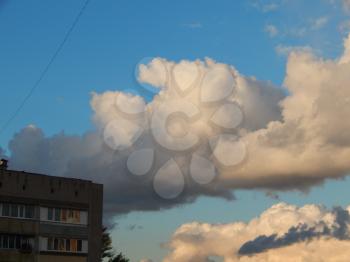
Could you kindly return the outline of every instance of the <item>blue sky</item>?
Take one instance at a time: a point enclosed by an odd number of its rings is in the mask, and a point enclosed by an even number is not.
[[[101,93],[108,90],[141,89],[134,76],[135,65],[145,57],[164,57],[170,60],[193,59],[209,57],[221,62],[234,65],[242,74],[252,76],[262,80],[269,80],[278,86],[282,85],[285,74],[286,57],[282,51],[295,46],[309,46],[325,58],[334,58],[340,55],[346,30],[341,26],[348,18],[341,8],[340,0],[332,4],[329,0],[296,1],[208,1],[91,1],[66,44],[41,83],[19,114],[0,135],[0,144],[4,149],[14,133],[30,123],[42,128],[48,136],[63,131],[69,134],[79,134],[94,128],[91,122],[90,96],[91,92]],[[0,125],[4,124],[29,91],[61,41],[84,1],[22,1],[12,0],[0,5],[0,66],[1,106]],[[247,220],[257,215],[273,203],[279,201],[265,196],[263,192],[253,191],[238,191],[236,201],[229,202],[218,199],[201,198],[194,204],[159,212],[135,212],[117,219],[118,224],[112,235],[116,246],[134,261],[147,257],[159,261],[166,251],[160,247],[180,224],[194,220],[216,223],[232,221],[238,219]],[[329,182],[324,186],[314,188],[307,194],[295,192],[279,194],[281,200],[300,205],[307,203],[322,203],[329,206],[348,204],[350,179]],[[132,225],[137,225],[135,229],[131,230]]]

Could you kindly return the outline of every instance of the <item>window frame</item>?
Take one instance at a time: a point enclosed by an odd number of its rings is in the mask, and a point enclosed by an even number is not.
[[[0,250],[21,250],[23,245],[23,244],[32,245],[32,249],[33,248],[34,242],[34,237],[26,236],[27,235],[8,234],[0,234]]]
[[[88,250],[84,251],[83,249],[84,245],[83,246],[83,241],[89,241],[85,239],[68,238],[56,237],[46,237],[47,241],[46,244],[45,251],[52,252],[66,253],[83,254],[88,253]],[[62,250],[61,246],[62,247],[64,248]],[[76,245],[75,249],[74,245]]]
[[[48,207],[42,206],[39,208],[46,208],[47,210],[45,217],[46,218],[42,218],[41,217],[42,221],[46,221],[54,223],[58,223],[75,225],[80,226],[87,226],[88,224],[88,210],[76,209],[70,208],[66,208]],[[84,221],[83,217],[83,213],[85,213],[85,215],[86,219]]]
[[[0,217],[10,218],[19,219],[28,219],[32,220],[35,219],[36,214],[35,207],[36,206],[32,205],[16,203],[0,202]]]

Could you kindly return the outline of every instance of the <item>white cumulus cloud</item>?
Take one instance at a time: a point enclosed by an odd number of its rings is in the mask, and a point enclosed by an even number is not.
[[[334,261],[343,262],[347,261],[350,254],[349,226],[350,220],[349,209],[335,208],[330,210],[318,205],[307,205],[300,207],[283,203],[279,203],[266,210],[259,216],[246,223],[242,222],[236,222],[224,224],[213,224],[194,222],[182,225],[175,232],[165,246],[171,250],[162,262],[196,262],[209,261],[212,256],[221,257],[226,262],[240,262],[245,261],[249,262],[296,261],[311,261],[315,262],[326,261]]]

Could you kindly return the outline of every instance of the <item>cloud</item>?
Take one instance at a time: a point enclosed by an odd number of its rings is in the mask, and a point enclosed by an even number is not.
[[[309,26],[300,26],[302,27],[297,27],[286,30],[286,35],[289,35],[293,37],[301,38],[305,36],[309,31]]]
[[[253,7],[259,10],[264,13],[267,13],[277,11],[279,8],[285,1],[272,1],[267,3],[263,1],[257,0],[253,1],[252,0],[251,4]]]
[[[286,247],[275,250],[270,250],[257,256],[252,257],[245,257],[238,261],[242,262],[251,261],[257,261],[261,262],[266,261],[287,261],[285,262],[303,261],[318,262],[323,261],[344,262],[348,261],[349,254],[348,250],[349,250],[350,245],[349,241],[342,241],[335,239],[330,239],[320,238],[320,239],[313,241],[309,243],[301,243],[295,244],[291,246]]]
[[[275,48],[276,53],[281,56],[287,56],[291,54],[293,52],[301,53],[308,52],[312,52],[312,48],[309,46],[299,46],[281,45],[282,44],[278,45]]]
[[[272,3],[268,4],[262,6],[262,11],[265,12],[269,12],[274,11],[278,9],[279,5],[275,3]]]
[[[151,102],[147,103],[139,96],[117,91],[108,91],[102,94],[92,93],[91,106],[94,113],[93,120],[96,126],[96,131],[87,132],[82,136],[75,136],[62,133],[49,137],[38,127],[31,125],[16,133],[9,144],[11,168],[60,176],[79,177],[92,180],[104,184],[105,200],[104,208],[106,217],[129,212],[135,210],[157,210],[181,204],[193,202],[200,195],[216,196],[232,200],[233,196],[230,189],[220,189],[215,184],[203,186],[194,181],[188,180],[190,154],[180,155],[176,152],[165,150],[154,139],[160,139],[159,133],[156,137],[154,131],[150,125],[154,112],[159,112],[160,117],[171,104],[176,97],[178,108],[182,108],[184,104],[194,103],[201,110],[201,117],[191,125],[192,131],[204,141],[223,133],[221,129],[207,124],[217,109],[221,107],[224,101],[220,101],[216,104],[204,105],[197,98],[202,89],[198,87],[192,89],[191,94],[185,98],[181,96],[176,96],[177,86],[170,87],[167,83],[167,77],[163,75],[172,67],[177,66],[178,82],[185,84],[190,81],[193,68],[202,74],[208,72],[206,90],[203,94],[205,98],[209,100],[218,95],[221,87],[224,96],[226,87],[231,88],[231,81],[235,82],[236,91],[228,94],[230,105],[234,102],[242,105],[246,119],[242,126],[247,130],[257,130],[265,127],[270,121],[281,120],[281,113],[278,104],[284,96],[284,92],[268,82],[259,81],[254,78],[242,76],[233,67],[210,60],[202,61],[183,61],[176,63],[163,59],[157,58],[145,65],[140,65],[138,79],[141,84],[152,84],[160,91]],[[186,191],[176,199],[169,201],[162,200],[155,193],[155,186],[153,182],[154,173],[170,159],[175,159],[174,163],[178,163],[186,179]],[[130,173],[128,166],[128,158],[132,153],[145,148],[155,149],[155,162],[150,165],[152,169],[147,176],[138,177]],[[227,107],[223,107],[216,115],[215,119],[217,123],[229,121],[230,112],[226,112]],[[209,144],[203,142],[199,147],[198,153],[209,159],[211,156]],[[166,188],[172,177],[167,177],[161,186]],[[202,178],[198,177],[198,181],[203,182]],[[218,141],[224,146],[223,140]],[[218,154],[223,151],[217,150]]]
[[[338,222],[338,226],[335,230],[331,230],[334,228],[328,228],[323,222],[319,225],[315,227],[310,227],[306,224],[300,224],[296,226],[292,226],[286,233],[281,236],[275,234],[268,236],[262,235],[257,237],[253,240],[248,241],[241,246],[238,252],[241,255],[248,255],[260,253],[264,252],[270,249],[280,248],[301,242],[310,241],[322,237],[332,237],[343,240],[346,239],[348,240],[347,231],[347,225],[350,221],[349,220],[349,215],[347,211],[338,209],[337,211],[341,214],[345,213],[345,220],[336,214],[336,221]],[[336,233],[339,231],[342,233],[340,234]]]
[[[154,262],[150,259],[146,259],[148,258],[144,259],[141,259],[140,262]]]
[[[232,190],[242,188],[258,188],[275,191],[294,189],[304,190],[329,178],[337,178],[347,175],[350,169],[350,147],[349,122],[344,120],[350,115],[349,86],[350,82],[349,43],[347,39],[343,56],[336,60],[322,60],[306,49],[290,53],[287,64],[286,75],[283,86],[287,89],[278,88],[271,83],[242,75],[232,66],[216,62],[210,59],[191,61],[183,60],[176,63],[159,57],[139,66],[138,79],[141,85],[153,85],[157,91],[152,100],[147,103],[141,96],[119,91],[108,91],[100,94],[92,93],[91,105],[96,130],[87,132],[81,136],[68,135],[63,132],[52,136],[46,136],[40,128],[31,125],[17,132],[9,143],[10,168],[62,176],[86,178],[104,184],[105,213],[107,217],[137,210],[158,210],[192,202],[198,197],[204,195],[234,200]]]
[[[322,28],[328,23],[329,19],[327,16],[322,16],[324,17],[318,17],[320,18],[313,19],[310,21],[311,25],[311,29],[314,30],[318,30]]]
[[[246,135],[244,139],[248,145],[249,159],[242,169],[237,170],[235,183],[250,187],[248,179],[241,179],[248,176],[254,181],[255,188],[261,178],[262,186],[266,186],[269,180],[273,185],[288,186],[306,185],[310,183],[316,183],[327,177],[338,177],[346,175],[349,167],[345,168],[349,151],[350,138],[343,130],[348,129],[347,124],[340,120],[350,114],[350,105],[347,99],[349,91],[346,87],[350,80],[348,72],[350,65],[346,59],[347,51],[339,61],[323,60],[308,52],[295,52],[290,54],[287,65],[286,74],[284,85],[288,88],[290,95],[280,103],[282,107],[283,121],[271,122],[267,128]],[[283,178],[284,182],[277,182]],[[257,176],[251,175],[258,172]],[[232,181],[232,177],[226,181]]]
[[[344,11],[346,12],[350,12],[350,0],[342,0],[343,6]]]
[[[340,58],[339,63],[342,64],[348,64],[350,61],[350,33],[347,38],[344,39],[344,53],[342,57]]]
[[[336,6],[341,5],[342,8],[345,13],[349,13],[350,11],[350,0],[328,0],[328,1],[331,5]]]
[[[313,34],[317,31],[323,29],[328,23],[330,19],[328,16],[319,16],[321,17],[313,18],[303,22],[298,26],[287,28],[278,33],[283,36],[287,36],[295,38],[302,38],[311,34]]]
[[[269,34],[268,35],[271,37],[274,37],[278,35],[279,31],[278,31],[277,27],[271,24],[267,25],[266,25],[264,29],[265,32]]]
[[[199,22],[191,22],[193,23],[189,23],[183,24],[183,26],[193,29],[198,29],[203,27],[203,25]]]
[[[125,228],[130,231],[139,230],[143,229],[143,226],[135,224],[130,224],[132,225],[129,225]]]
[[[339,31],[342,33],[348,34],[350,31],[350,20],[346,20],[342,22],[341,22],[338,27]]]
[[[236,222],[225,224],[211,224],[194,222],[180,226],[172,236],[170,240],[166,245],[170,250],[169,254],[165,257],[164,262],[192,262],[207,261],[209,257],[214,256],[222,257],[225,262],[248,261],[252,262],[259,261],[347,261],[350,246],[349,235],[349,207],[345,209],[339,207],[329,210],[322,206],[314,205],[307,205],[300,207],[283,203],[279,203],[266,210],[258,217],[253,219],[247,223],[241,222]],[[340,252],[328,252],[333,249]]]

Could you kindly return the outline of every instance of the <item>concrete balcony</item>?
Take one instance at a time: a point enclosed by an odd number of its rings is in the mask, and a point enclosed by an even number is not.
[[[13,250],[4,250],[0,249],[0,262],[19,262],[17,261],[25,262],[36,262],[36,258],[35,254],[31,253],[30,254],[26,253],[20,253],[19,251]]]
[[[8,234],[29,235],[35,235],[38,231],[38,224],[39,223],[34,220],[24,219],[10,218],[0,217],[0,232],[5,232]]]

